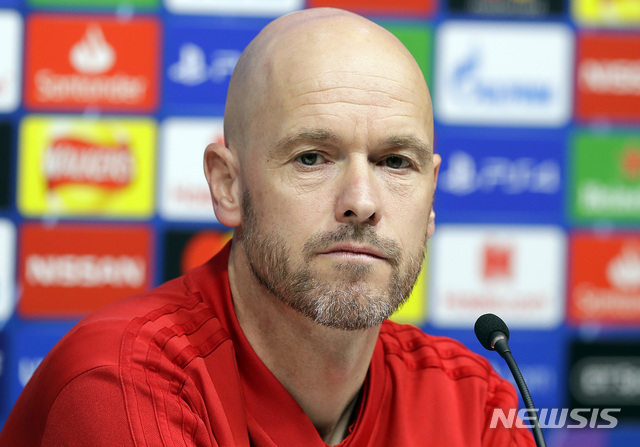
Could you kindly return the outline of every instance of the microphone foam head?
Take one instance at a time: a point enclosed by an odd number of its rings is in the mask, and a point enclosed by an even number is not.
[[[474,329],[476,335],[482,346],[489,350],[493,350],[491,345],[492,339],[492,335],[496,332],[500,332],[504,334],[508,342],[510,334],[507,326],[502,319],[495,315],[488,313],[479,317],[475,324]]]

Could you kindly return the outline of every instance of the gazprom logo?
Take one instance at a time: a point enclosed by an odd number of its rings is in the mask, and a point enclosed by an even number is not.
[[[553,93],[549,85],[535,80],[520,80],[516,78],[508,79],[500,79],[489,77],[484,77],[480,69],[483,62],[482,50],[476,49],[469,52],[468,56],[461,60],[452,73],[450,90],[455,93],[455,98],[462,103],[473,102],[490,106],[513,103],[534,106],[545,105],[551,101]]]
[[[560,127],[568,121],[572,112],[573,34],[564,24],[518,24],[499,22],[464,22],[452,21],[444,24],[437,31],[436,41],[435,84],[435,100],[436,116],[445,123],[456,124],[549,127]]]

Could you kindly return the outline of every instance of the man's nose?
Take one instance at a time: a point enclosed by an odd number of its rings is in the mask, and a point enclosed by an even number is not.
[[[343,223],[367,223],[374,226],[380,220],[381,214],[380,205],[379,180],[376,176],[373,165],[363,157],[352,160],[348,160],[344,170],[341,174],[338,187],[339,188],[336,206],[336,220]]]

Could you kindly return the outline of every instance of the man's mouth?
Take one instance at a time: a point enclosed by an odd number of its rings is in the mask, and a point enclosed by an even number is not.
[[[387,260],[387,256],[380,250],[371,246],[348,243],[340,243],[329,247],[328,249],[322,250],[319,254],[343,257],[348,258],[368,260]]]

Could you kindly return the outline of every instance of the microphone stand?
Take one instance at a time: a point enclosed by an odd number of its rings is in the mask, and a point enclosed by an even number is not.
[[[529,420],[533,422],[533,426],[531,427],[535,442],[538,447],[546,447],[546,442],[544,438],[531,396],[527,386],[518,366],[513,357],[505,335],[497,332],[492,344],[494,348],[505,360],[513,376],[521,394],[525,405],[529,414]]]

